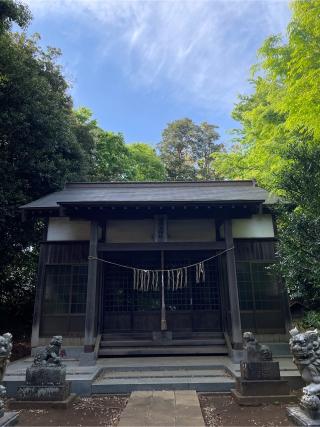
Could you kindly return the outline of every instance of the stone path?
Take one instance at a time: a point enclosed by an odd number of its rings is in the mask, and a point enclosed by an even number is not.
[[[119,427],[140,426],[184,426],[203,427],[205,426],[201,411],[199,401],[195,390],[181,390],[179,391],[138,391],[132,393],[126,407],[121,416],[120,420]]]

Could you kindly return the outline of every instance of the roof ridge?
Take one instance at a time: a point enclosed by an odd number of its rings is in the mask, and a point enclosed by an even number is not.
[[[126,187],[126,186],[130,187],[134,186],[135,187],[170,186],[174,187],[175,186],[179,187],[186,186],[188,187],[193,186],[249,186],[256,187],[256,182],[253,180],[207,180],[205,181],[121,181],[79,182],[70,182],[65,184],[65,189],[87,187],[87,188],[98,187]]]

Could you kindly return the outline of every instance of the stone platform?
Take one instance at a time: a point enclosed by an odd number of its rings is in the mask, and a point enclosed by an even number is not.
[[[7,404],[8,408],[13,409],[46,409],[50,408],[59,409],[65,409],[69,408],[72,403],[77,399],[77,394],[71,393],[66,399],[62,400],[54,400],[50,401],[46,400],[22,400],[8,399]]]
[[[299,406],[288,406],[287,409],[287,414],[288,416],[296,425],[301,426],[320,426],[320,417],[315,419],[310,416],[307,412],[302,410]]]
[[[240,376],[239,363],[233,363],[228,356],[166,356],[152,357],[126,357],[98,358],[96,366],[79,366],[79,359],[64,358],[62,363],[66,365],[67,373],[67,381],[71,383],[71,393],[75,393],[81,396],[89,396],[96,393],[123,393],[130,391],[143,390],[152,385],[160,390],[165,390],[167,385],[171,390],[178,389],[194,389],[198,391],[225,392],[235,388],[235,378]],[[26,369],[32,361],[32,357],[9,363],[4,379],[4,384],[7,388],[7,397],[15,397],[18,387],[24,384]],[[290,388],[297,388],[302,387],[303,383],[300,375],[293,363],[291,357],[276,358],[280,364],[281,378],[288,381]],[[231,375],[225,375],[221,371],[225,371]],[[107,374],[103,382],[103,373]]]

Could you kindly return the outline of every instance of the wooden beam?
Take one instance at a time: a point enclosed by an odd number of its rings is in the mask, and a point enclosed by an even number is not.
[[[215,242],[168,242],[146,243],[99,243],[98,246],[99,252],[120,251],[156,251],[163,250],[167,251],[174,250],[215,250],[224,250],[226,246],[224,241],[217,241]]]
[[[88,269],[87,292],[86,306],[85,329],[84,352],[93,352],[94,348],[96,332],[96,326],[97,298],[97,259],[88,259]],[[92,221],[91,224],[90,238],[89,255],[91,257],[97,257],[98,255],[97,248],[98,250],[98,224],[96,221]]]
[[[231,250],[226,253],[227,276],[228,282],[229,297],[231,317],[232,333],[232,340],[234,349],[242,349],[242,337],[241,324],[240,311],[238,291],[237,280],[235,257],[235,250]],[[233,248],[234,245],[232,231],[232,220],[227,218],[224,222],[224,231],[225,237],[226,249]]]
[[[167,242],[167,215],[155,215],[154,218],[154,238],[155,242]]]

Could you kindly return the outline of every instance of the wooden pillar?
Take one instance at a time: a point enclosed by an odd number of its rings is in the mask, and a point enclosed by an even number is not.
[[[233,249],[226,252],[226,257],[227,275],[231,316],[232,336],[233,349],[242,349],[242,337],[241,324],[240,311],[238,291],[237,280],[235,257],[235,253]],[[226,249],[233,248],[234,245],[232,231],[232,222],[231,218],[224,221],[224,231],[225,237]]]
[[[88,259],[88,272],[87,289],[86,306],[85,329],[84,352],[93,352],[95,343],[96,331],[96,325],[97,295],[97,264],[99,262],[95,259]],[[91,257],[97,257],[98,253],[97,251],[98,241],[98,224],[96,221],[92,221],[91,224],[90,238],[89,255]]]
[[[40,251],[38,265],[37,282],[35,299],[34,306],[33,319],[32,330],[31,347],[33,348],[39,346],[39,337],[41,316],[42,308],[42,304],[44,296],[45,279],[46,249],[42,243],[40,246]]]

